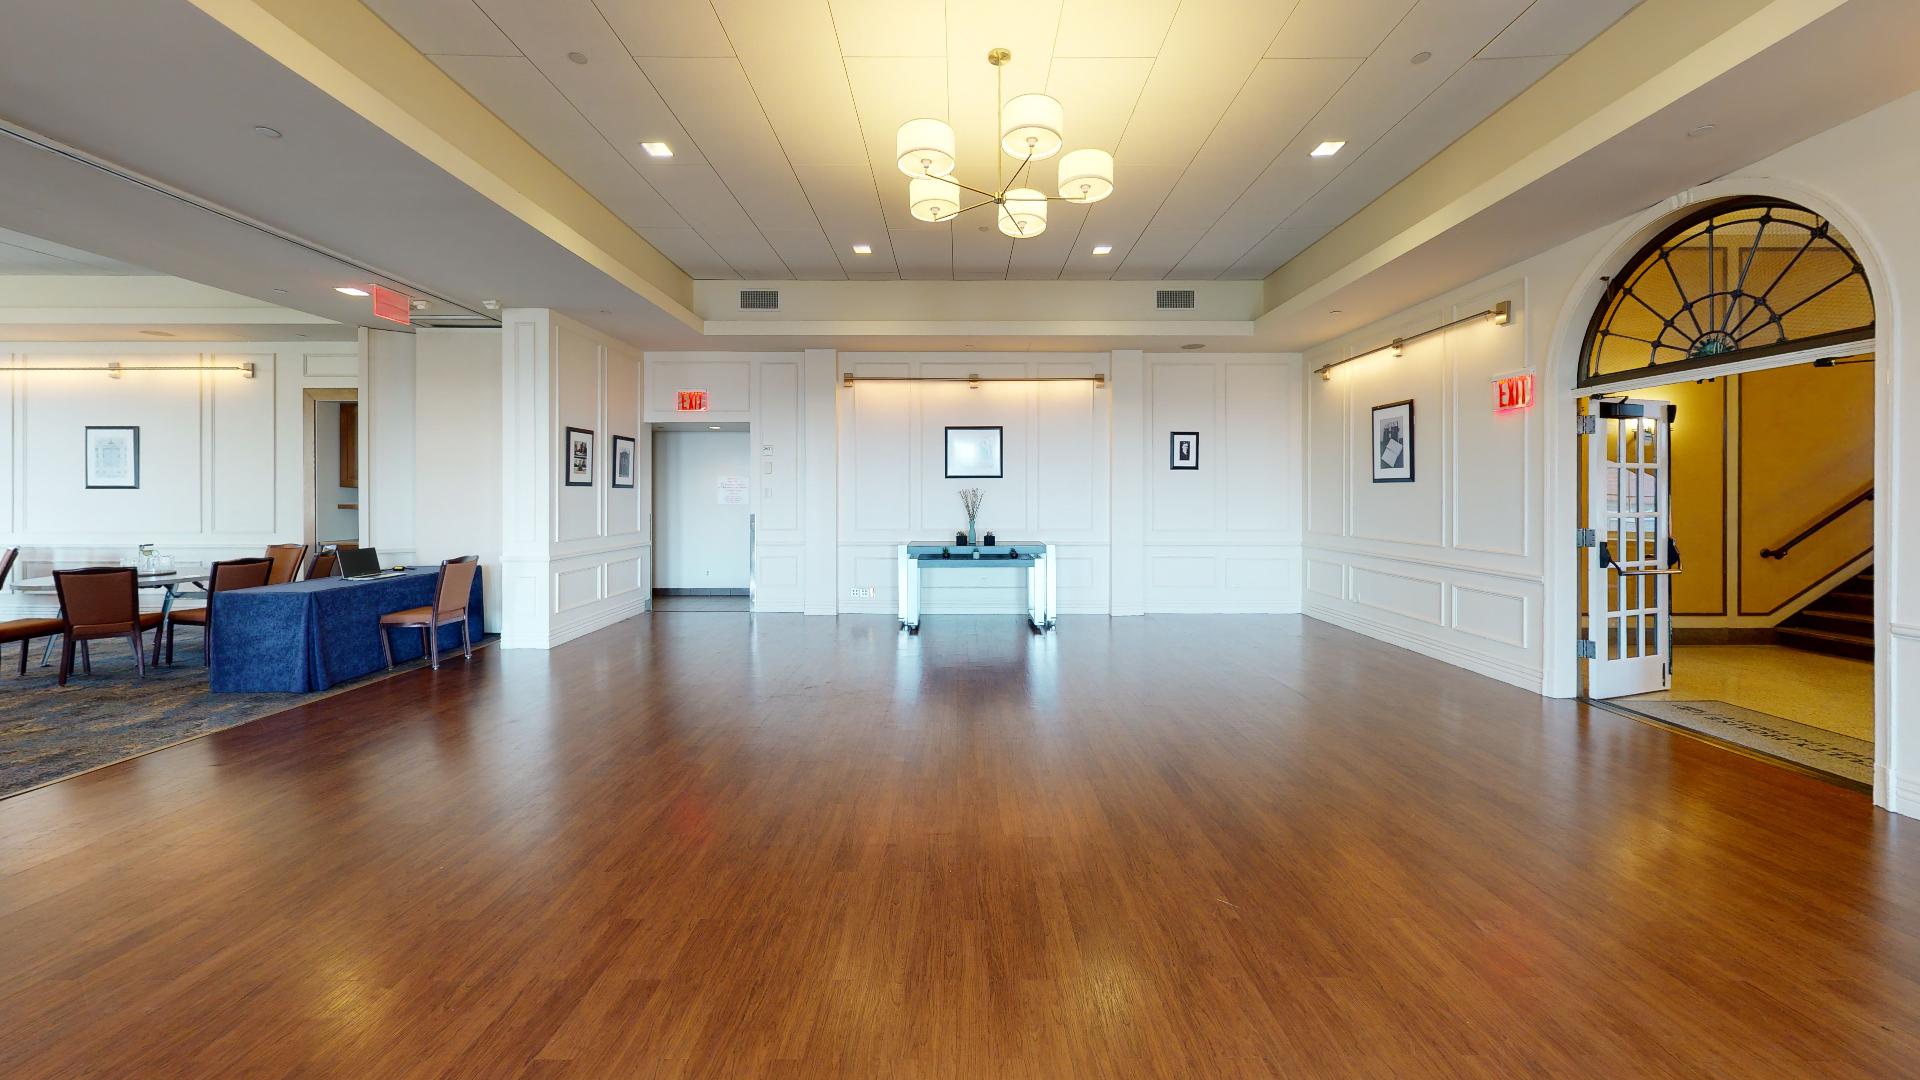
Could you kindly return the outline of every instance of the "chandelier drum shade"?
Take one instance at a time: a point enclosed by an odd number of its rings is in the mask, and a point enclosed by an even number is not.
[[[897,130],[896,149],[899,169],[910,178],[908,193],[909,212],[918,220],[945,223],[967,211],[993,205],[1001,233],[1022,240],[1043,234],[1046,228],[1050,201],[1090,204],[1108,198],[1114,191],[1115,165],[1110,151],[1083,147],[1066,152],[1058,162],[1057,197],[1032,187],[1032,162],[1058,156],[1065,147],[1065,112],[1059,101],[1043,93],[1029,93],[1006,99],[1000,88],[1003,65],[1012,59],[1010,50],[996,47],[986,57],[995,68],[1000,150],[1019,162],[1007,176],[1004,157],[998,160],[996,191],[974,187],[951,177],[957,166],[957,141],[953,128],[942,119],[922,117],[907,121]]]

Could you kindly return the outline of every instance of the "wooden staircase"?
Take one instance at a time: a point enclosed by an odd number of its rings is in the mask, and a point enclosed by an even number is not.
[[[1842,583],[1779,625],[1775,630],[1780,645],[1870,662],[1874,659],[1874,623],[1873,572],[1870,566],[1866,571]]]

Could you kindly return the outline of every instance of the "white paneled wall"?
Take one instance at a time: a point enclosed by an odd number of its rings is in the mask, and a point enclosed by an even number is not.
[[[985,494],[978,526],[1003,541],[1046,541],[1058,546],[1058,601],[1064,613],[1106,613],[1109,609],[1110,390],[1094,388],[1092,382],[984,383],[975,390],[963,383],[857,383],[839,393],[839,610],[893,614],[897,609],[896,547],[908,541],[948,539],[967,525],[957,492],[978,486]],[[873,353],[841,355],[843,369],[855,375],[993,379],[1108,374],[1109,354],[970,354]],[[928,613],[1025,611],[1024,579],[1008,570],[945,570],[926,576],[923,609]],[[950,479],[945,476],[945,429],[949,426],[1000,426],[1003,430],[1003,475],[997,479]]]
[[[30,568],[113,560],[131,563],[140,544],[150,542],[184,562],[201,563],[223,557],[259,554],[268,543],[300,540],[303,529],[303,388],[355,386],[358,349],[351,343],[168,343],[164,346],[135,343],[0,344],[0,366],[95,365],[117,360],[129,369],[120,380],[89,373],[0,374],[0,545],[23,548],[17,578]],[[131,490],[87,490],[84,479],[83,429],[90,425],[140,427],[140,488]],[[238,363],[256,364],[256,377],[248,380],[236,372],[139,372],[140,366]],[[0,617],[48,610],[52,602],[15,593],[0,594]]]
[[[489,329],[420,329],[415,336],[415,525],[416,561],[426,564],[465,554],[479,555],[484,580],[485,626],[490,633],[500,631],[502,492],[490,464],[500,459],[502,432],[501,331]]]

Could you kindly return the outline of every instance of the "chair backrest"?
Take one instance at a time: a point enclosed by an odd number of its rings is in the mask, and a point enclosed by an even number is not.
[[[263,586],[272,583],[271,575],[276,566],[275,560],[265,557],[252,557],[214,562],[210,569],[208,592],[213,593]]]
[[[82,569],[54,571],[53,575],[63,618],[72,631],[132,629],[138,622],[137,573],[132,567],[91,567]]]
[[[320,551],[313,557],[305,575],[305,580],[338,576],[338,555],[336,551]]]
[[[19,550],[17,547],[10,547],[0,552],[0,588],[4,588],[7,579],[17,559]]]
[[[270,559],[272,564],[268,584],[280,584],[293,581],[304,560],[307,548],[305,544],[277,544],[269,546],[266,550],[266,557]]]
[[[458,613],[465,614],[470,597],[473,580],[478,568],[477,556],[469,555],[446,560],[441,565],[434,606],[437,615],[442,617]]]

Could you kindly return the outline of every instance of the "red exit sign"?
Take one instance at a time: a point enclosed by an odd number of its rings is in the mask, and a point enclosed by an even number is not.
[[[371,286],[372,312],[377,317],[402,324],[410,324],[410,298],[406,295],[376,284]]]
[[[1514,376],[1504,377],[1495,380],[1496,396],[1496,411],[1508,411],[1529,408],[1533,402],[1534,378],[1533,374],[1522,374]]]
[[[708,392],[704,390],[679,390],[677,393],[676,412],[703,412],[709,409]]]

